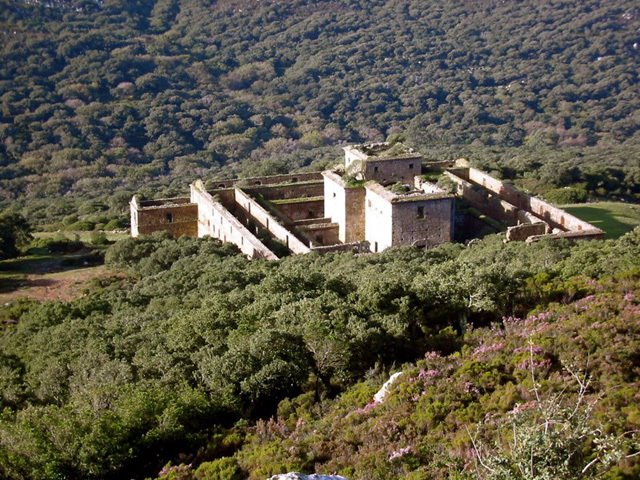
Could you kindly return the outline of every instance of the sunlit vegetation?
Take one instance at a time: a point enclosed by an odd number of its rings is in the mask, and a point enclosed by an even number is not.
[[[342,142],[377,141],[402,131],[410,144],[435,159],[465,156],[539,194],[578,183],[575,193],[561,201],[553,191],[550,200],[568,203],[591,197],[637,198],[640,173],[637,163],[639,94],[637,33],[640,17],[633,0],[545,2],[351,0],[343,2],[298,0],[282,2],[175,0],[21,2],[2,0],[0,71],[0,194],[6,204],[42,223],[61,222],[69,216],[80,216],[82,229],[96,229],[113,220],[122,221],[123,208],[132,193],[165,196],[184,191],[189,179],[282,173],[302,168],[321,168],[337,160],[336,145]],[[80,214],[78,210],[91,198],[102,203]]]
[[[636,230],[617,240],[580,243],[551,242],[503,244],[500,236],[491,236],[470,246],[446,245],[427,251],[405,248],[391,249],[381,254],[357,257],[347,254],[293,256],[277,262],[248,261],[232,247],[207,238],[171,240],[162,235],[121,241],[106,251],[107,265],[128,270],[129,276],[98,282],[88,295],[70,302],[20,303],[4,308],[2,317],[14,320],[4,326],[0,339],[1,363],[0,475],[11,478],[128,478],[155,475],[169,462],[168,474],[181,467],[189,475],[202,463],[202,471],[238,472],[239,478],[259,478],[283,468],[342,470],[354,478],[393,478],[417,471],[436,478],[446,458],[458,458],[446,467],[452,472],[467,472],[466,460],[456,454],[471,448],[464,427],[475,428],[486,414],[500,415],[529,398],[526,371],[517,370],[528,354],[506,354],[526,347],[529,336],[541,348],[539,378],[549,389],[560,388],[564,377],[558,375],[569,359],[590,370],[599,382],[591,393],[607,392],[601,415],[615,433],[638,427],[633,398],[638,379],[633,360],[638,353],[635,319],[640,232]],[[367,405],[385,373],[405,364],[414,374],[436,368],[420,359],[433,350],[440,353],[439,367],[451,372],[451,381],[426,390],[419,409],[401,399],[422,395],[418,385],[406,384],[407,392],[371,414],[354,413]],[[405,448],[404,442],[416,449],[409,462],[387,462],[387,448]],[[487,361],[474,360],[475,351],[501,337],[505,349],[487,350]],[[601,318],[599,330],[586,330],[579,323]],[[545,329],[526,334],[534,316]],[[617,341],[609,343],[608,327],[617,328]],[[386,428],[401,418],[403,427],[398,431]],[[374,420],[385,411],[398,419]],[[379,442],[388,443],[382,455]],[[606,390],[615,383],[621,390]]]
[[[350,480],[510,478],[600,478],[624,480],[640,477],[639,404],[640,231],[634,202],[640,201],[638,41],[640,14],[635,1],[579,1],[295,0],[280,2],[237,0],[50,0],[46,2],[0,0],[0,287],[11,295],[35,272],[70,277],[91,258],[119,274],[95,274],[62,301],[5,298],[0,310],[0,477],[12,480],[158,478],[165,480],[261,479],[290,470],[345,474]],[[429,160],[465,158],[485,170],[603,227],[610,239],[590,242],[503,243],[501,235],[428,250],[394,248],[377,255],[342,254],[293,256],[274,262],[246,260],[234,247],[206,238],[173,240],[162,234],[110,244],[126,227],[130,195],[165,197],[184,193],[189,180],[266,175],[326,167],[338,161],[340,144],[404,139]],[[372,402],[373,395],[391,373],[402,372],[384,402]]]

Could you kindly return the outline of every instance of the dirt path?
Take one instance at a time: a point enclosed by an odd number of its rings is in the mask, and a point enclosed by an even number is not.
[[[19,298],[32,298],[38,300],[62,300],[67,301],[81,296],[84,289],[92,279],[102,277],[113,275],[115,273],[102,266],[97,266],[52,273],[35,273],[27,274],[25,279],[20,280],[20,286],[12,291],[4,293],[0,293],[0,304],[8,303]]]

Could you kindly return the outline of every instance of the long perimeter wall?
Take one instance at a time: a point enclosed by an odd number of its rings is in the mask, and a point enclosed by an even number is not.
[[[449,177],[455,180],[452,176],[463,180],[466,184],[461,193],[463,197],[470,200],[475,204],[481,202],[481,195],[477,190],[478,185],[499,199],[500,209],[493,209],[492,214],[499,214],[501,209],[503,213],[501,218],[496,219],[513,224],[514,217],[520,223],[532,222],[536,218],[543,221],[553,228],[555,237],[564,237],[574,239],[583,239],[603,238],[604,232],[596,227],[536,197],[531,196],[477,169],[471,167],[455,168],[448,171]],[[531,240],[540,239],[543,236],[537,236]],[[495,201],[492,205],[486,204],[487,207],[495,206]]]
[[[192,202],[198,204],[198,230],[197,235],[201,237],[207,235],[225,242],[234,243],[245,254],[251,258],[262,258],[270,260],[278,260],[277,256],[268,248],[251,232],[230,212],[219,202],[214,199],[206,190],[202,182],[198,180],[190,186]]]

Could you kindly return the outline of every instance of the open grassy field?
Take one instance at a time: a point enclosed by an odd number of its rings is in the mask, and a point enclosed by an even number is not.
[[[561,207],[570,213],[604,230],[606,238],[617,238],[631,230],[640,224],[640,205],[617,202],[596,202],[598,203],[578,204],[565,205]]]

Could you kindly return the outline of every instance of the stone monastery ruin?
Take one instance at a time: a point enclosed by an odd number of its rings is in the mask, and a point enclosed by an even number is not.
[[[190,197],[140,201],[135,196],[130,200],[132,237],[164,230],[176,236],[209,236],[237,245],[248,257],[275,260],[284,255],[334,251],[379,252],[397,244],[428,248],[454,240],[465,240],[506,229],[506,241],[521,240],[532,242],[544,237],[579,239],[602,238],[601,230],[543,201],[469,166],[463,159],[453,162],[425,162],[420,154],[402,144],[377,143],[344,147],[344,165],[319,173],[305,173],[220,181],[208,190],[200,179],[190,185]],[[447,186],[447,190],[433,183],[434,179]]]

